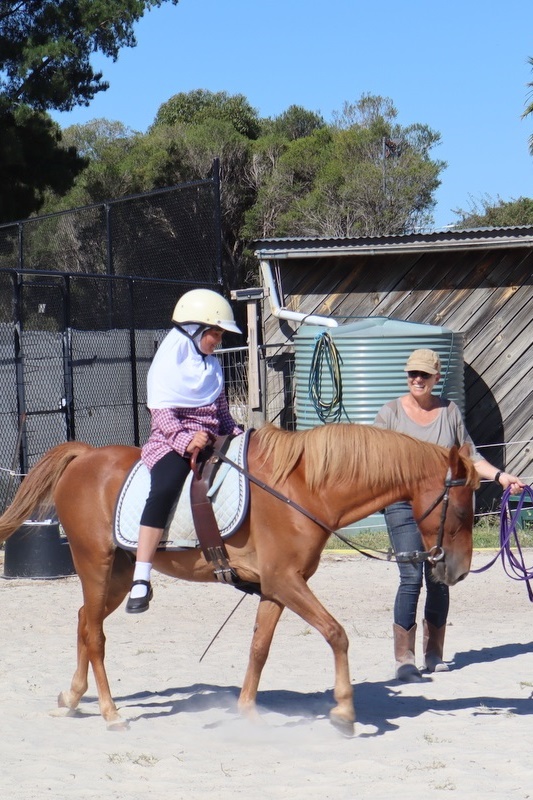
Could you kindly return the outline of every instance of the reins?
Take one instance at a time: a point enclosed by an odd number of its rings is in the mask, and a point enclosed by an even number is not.
[[[533,590],[530,583],[533,579],[533,569],[525,566],[523,551],[518,538],[517,529],[522,510],[527,496],[533,504],[533,490],[531,486],[524,486],[515,509],[512,513],[509,507],[510,490],[506,489],[503,494],[500,512],[500,548],[491,561],[479,569],[470,571],[474,574],[478,574],[488,570],[500,557],[504,571],[508,576],[517,581],[525,581],[529,599],[533,603]],[[513,553],[511,540],[514,536],[518,557]]]
[[[424,519],[443,501],[437,544],[428,551],[420,551],[402,552],[394,554],[391,548],[386,551],[362,549],[337,531],[332,530],[324,521],[297,503],[253,475],[247,470],[232,460],[219,448],[213,446],[213,456],[227,464],[250,481],[282,502],[298,511],[326,531],[329,535],[334,535],[350,548],[369,558],[376,560],[401,563],[407,562],[416,563],[427,561],[433,565],[444,558],[442,543],[444,532],[444,525],[449,499],[449,491],[452,486],[466,485],[466,479],[452,479],[446,476],[444,489],[419,520],[419,522]],[[200,657],[201,662],[220,633],[246,596],[244,593],[242,597],[215,634]]]
[[[235,469],[250,481],[282,502],[301,513],[328,533],[335,536],[346,545],[369,558],[384,561],[419,563],[426,561],[433,565],[445,558],[442,544],[444,533],[444,526],[449,500],[449,491],[451,487],[465,485],[467,479],[452,479],[447,476],[445,480],[444,489],[432,504],[417,521],[423,521],[442,501],[443,505],[437,540],[437,544],[428,551],[407,551],[394,554],[391,548],[387,551],[373,550],[369,553],[367,549],[359,548],[348,539],[337,531],[333,530],[321,519],[297,503],[253,475],[247,470],[233,461],[218,449],[214,448],[214,455]],[[379,556],[371,553],[379,553]]]

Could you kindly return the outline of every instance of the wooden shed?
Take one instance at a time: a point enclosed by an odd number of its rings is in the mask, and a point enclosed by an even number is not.
[[[266,364],[266,417],[282,424],[290,423],[290,371],[284,361],[289,356],[294,335],[306,315],[314,315],[339,321],[374,316],[441,326],[463,334],[467,427],[477,445],[485,446],[481,453],[499,468],[506,468],[533,482],[532,444],[533,436],[532,379],[533,357],[532,284],[533,262],[533,227],[449,231],[374,238],[338,239],[267,239],[256,242],[256,254],[260,261],[265,300],[263,304],[262,333]],[[484,486],[481,493],[486,506],[497,503],[497,488]]]

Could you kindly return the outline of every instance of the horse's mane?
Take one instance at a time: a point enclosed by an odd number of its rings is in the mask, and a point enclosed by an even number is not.
[[[312,491],[329,484],[351,483],[360,475],[373,486],[384,488],[421,479],[435,471],[440,471],[448,461],[448,449],[440,446],[423,442],[407,435],[369,425],[355,424],[330,424],[303,431],[291,432],[267,425],[256,432],[260,457],[269,462],[272,473],[271,480],[274,484],[283,483],[301,460],[305,458],[305,476],[307,487]],[[463,459],[466,466],[468,484],[474,488],[478,485],[478,476],[470,459]]]

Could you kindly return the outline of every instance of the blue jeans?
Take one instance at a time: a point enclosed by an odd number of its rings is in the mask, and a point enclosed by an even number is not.
[[[408,631],[416,622],[418,601],[424,577],[425,578],[426,594],[424,617],[427,621],[438,628],[446,623],[449,607],[449,588],[444,584],[438,583],[432,578],[430,565],[426,562],[417,564],[408,563],[399,563],[400,582],[395,600],[394,611],[394,622]],[[411,505],[406,502],[398,502],[385,509],[385,519],[392,547],[395,552],[422,550],[421,535],[413,517]]]

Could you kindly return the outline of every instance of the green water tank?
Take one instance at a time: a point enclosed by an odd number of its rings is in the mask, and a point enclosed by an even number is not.
[[[365,424],[372,424],[378,411],[384,403],[408,392],[404,366],[411,352],[420,348],[428,348],[437,352],[441,358],[442,376],[434,391],[456,402],[463,414],[465,409],[464,382],[463,336],[445,327],[414,323],[384,317],[354,318],[336,328],[324,328],[313,325],[302,325],[294,338],[295,360],[295,410],[297,430],[303,430],[323,424],[310,389],[310,382],[315,354],[320,338],[327,332],[338,353],[342,390],[342,407],[338,421]],[[339,389],[334,376],[323,363],[318,392],[322,405],[327,407],[338,397]],[[374,528],[384,529],[383,515],[376,514],[350,527],[355,530]]]

